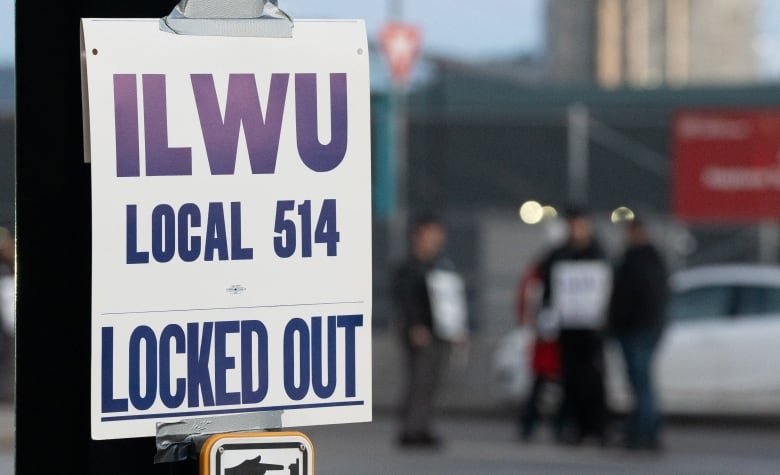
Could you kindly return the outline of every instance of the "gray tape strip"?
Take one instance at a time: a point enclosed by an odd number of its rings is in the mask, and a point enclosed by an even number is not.
[[[196,459],[203,443],[210,435],[229,432],[235,432],[276,429],[282,428],[282,417],[283,411],[268,411],[236,414],[214,417],[184,419],[173,422],[162,422],[157,424],[156,447],[155,463],[160,463],[182,461],[188,459]]]
[[[294,24],[293,20],[273,2],[266,0],[181,0],[174,8],[169,15],[160,19],[160,29],[172,33],[186,35],[211,36],[263,37],[287,38],[291,37]]]

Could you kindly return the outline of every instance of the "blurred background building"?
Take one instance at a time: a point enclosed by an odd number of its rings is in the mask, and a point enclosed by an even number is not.
[[[551,0],[547,2],[546,21],[546,40],[544,58],[550,79],[556,84],[591,83],[595,81],[598,61],[597,56],[599,51],[595,48],[599,21],[597,8],[598,0],[571,1],[563,0]],[[568,34],[560,34],[564,31]]]
[[[600,85],[610,87],[625,85],[651,87],[666,84],[677,86],[693,84],[732,84],[756,81],[758,71],[757,56],[754,49],[758,26],[758,1],[751,0],[598,0],[595,49],[597,60],[596,76]]]
[[[13,67],[0,65],[0,169],[3,173],[0,173],[0,227],[5,227],[13,230],[14,220],[15,163],[14,158],[14,106]]]
[[[539,53],[486,61],[481,65],[494,73],[511,72],[517,78],[531,83],[562,86],[573,85],[589,85],[607,88],[632,87],[641,88],[749,84],[759,80],[761,71],[760,43],[763,37],[759,16],[762,11],[760,0],[546,0],[540,20],[545,26],[542,44]]]
[[[560,237],[559,223],[549,214],[576,200],[593,209],[599,237],[611,257],[617,257],[622,245],[620,227],[612,223],[614,215],[627,209],[643,215],[673,270],[701,264],[732,262],[777,263],[780,237],[776,220],[687,220],[676,214],[674,198],[675,181],[674,118],[683,112],[701,110],[780,110],[780,88],[777,82],[765,80],[759,47],[762,33],[760,16],[767,3],[756,0],[547,0],[543,6],[544,40],[539,51],[472,60],[441,54],[425,53],[408,94],[407,184],[409,212],[433,209],[444,211],[451,226],[450,253],[467,278],[470,295],[472,323],[479,336],[472,350],[472,364],[452,380],[448,398],[453,407],[490,407],[488,365],[498,341],[514,326],[514,300],[519,274]],[[375,325],[381,331],[392,319],[392,308],[388,305],[386,275],[391,262],[392,199],[380,193],[391,188],[394,177],[385,173],[398,145],[392,139],[393,110],[387,89],[377,89],[374,96],[375,204],[381,204],[375,224]],[[548,206],[547,216],[528,220],[519,211],[524,202]],[[383,374],[393,375],[390,359],[378,362]],[[377,339],[378,353],[390,351],[391,342]],[[386,68],[376,50],[375,70]]]
[[[591,82],[610,88],[623,86],[644,87],[747,83],[757,80],[758,60],[754,47],[758,31],[758,0],[548,0],[547,19],[547,57],[551,78],[556,82],[565,84]]]

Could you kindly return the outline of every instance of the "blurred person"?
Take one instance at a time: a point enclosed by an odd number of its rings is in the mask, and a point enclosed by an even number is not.
[[[634,405],[625,429],[625,446],[630,449],[660,449],[661,417],[652,375],[652,363],[666,323],[666,309],[669,296],[667,268],[663,259],[655,246],[651,242],[645,225],[638,217],[626,225],[626,249],[616,271],[612,295],[610,300],[609,329],[619,343],[624,358],[628,381],[633,395]]]
[[[440,218],[432,214],[426,214],[416,219],[411,228],[409,256],[393,272],[393,296],[396,307],[401,343],[405,356],[405,386],[400,408],[400,433],[398,442],[403,447],[438,447],[441,442],[433,430],[436,397],[441,377],[453,343],[464,343],[467,337],[465,295],[463,284],[452,263],[444,254],[447,232]]]
[[[604,327],[611,282],[611,270],[601,246],[594,235],[593,226],[587,210],[579,207],[569,207],[565,212],[567,235],[565,242],[551,250],[540,264],[540,274],[544,284],[543,307],[554,314],[559,326],[558,336],[562,376],[563,395],[559,410],[565,427],[560,432],[559,442],[569,444],[580,444],[587,438],[594,438],[602,445],[607,444],[607,412],[605,382],[604,341]]]
[[[531,355],[531,368],[533,375],[533,382],[527,399],[521,409],[519,420],[520,437],[524,441],[531,441],[541,416],[540,406],[542,398],[547,392],[560,386],[560,360],[556,320],[553,313],[542,309],[543,284],[538,263],[533,263],[521,276],[517,291],[516,310],[520,325],[531,329],[534,338]],[[563,414],[559,410],[554,419],[554,428],[556,437],[560,438],[563,427]]]
[[[13,369],[13,349],[15,329],[15,275],[14,271],[15,261],[15,248],[13,235],[7,228],[0,228],[0,364],[0,399],[11,400],[13,392]]]

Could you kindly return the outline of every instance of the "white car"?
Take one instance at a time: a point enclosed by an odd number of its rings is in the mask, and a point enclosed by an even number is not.
[[[670,280],[671,294],[668,325],[658,351],[655,369],[656,380],[663,411],[668,414],[780,415],[780,286],[780,267],[752,264],[725,264],[691,268],[674,273]],[[504,399],[513,402],[523,401],[531,381],[528,365],[521,357],[530,354],[531,337],[521,328],[505,336],[494,355],[493,376]],[[618,344],[611,340],[607,345],[607,387],[610,406],[617,411],[624,411],[630,407],[630,397]]]

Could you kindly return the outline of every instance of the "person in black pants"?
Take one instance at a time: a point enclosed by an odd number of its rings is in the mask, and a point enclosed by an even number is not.
[[[446,230],[441,220],[433,215],[425,215],[418,218],[411,228],[410,252],[407,259],[395,269],[392,286],[401,344],[406,360],[406,374],[405,387],[400,405],[400,432],[398,442],[403,447],[439,447],[440,438],[432,432],[436,398],[440,380],[451,349],[451,342],[443,335],[437,332],[432,305],[433,297],[428,279],[432,272],[438,270],[452,270],[452,264],[443,254],[446,237]]]
[[[604,337],[603,330],[611,280],[611,270],[600,245],[595,238],[590,217],[584,209],[571,207],[565,213],[568,230],[567,241],[550,252],[542,262],[540,271],[544,284],[543,304],[556,313],[559,320],[559,341],[562,376],[563,397],[559,411],[564,422],[564,428],[560,434],[560,442],[577,445],[587,438],[594,438],[602,445],[607,443],[607,411],[605,386]]]
[[[622,261],[617,268],[609,312],[609,328],[621,347],[628,379],[634,398],[634,408],[629,417],[625,433],[625,446],[630,449],[661,449],[660,432],[661,418],[652,376],[652,363],[665,326],[668,297],[667,270],[664,260],[650,241],[645,225],[638,218],[626,225],[627,245]]]

